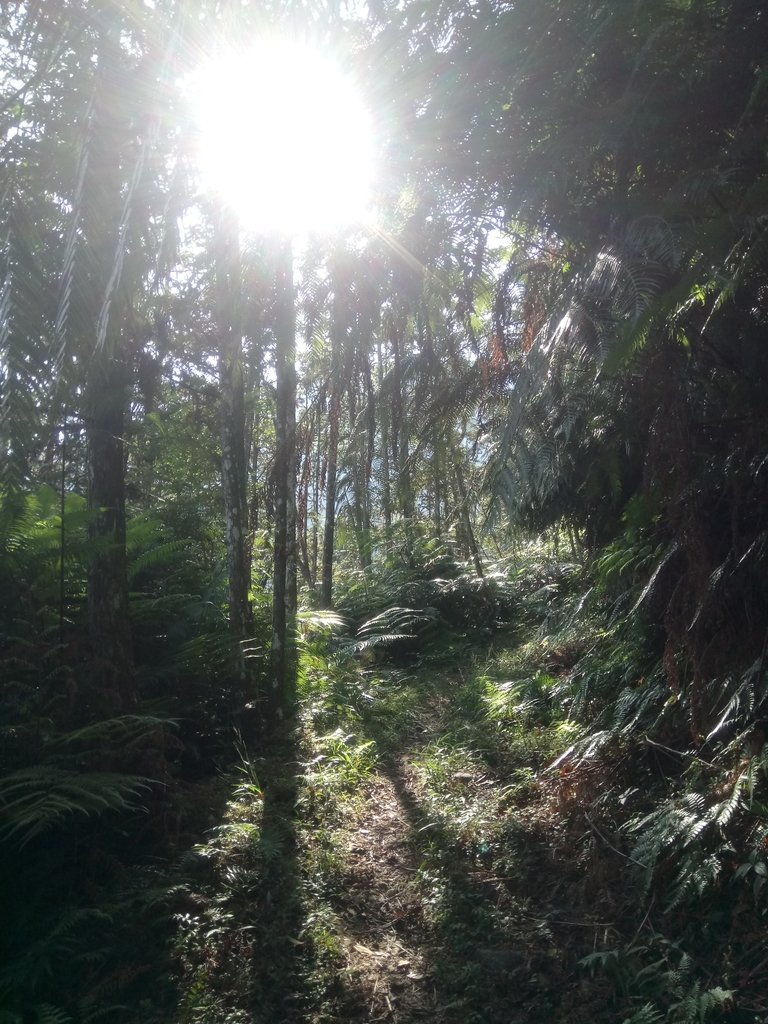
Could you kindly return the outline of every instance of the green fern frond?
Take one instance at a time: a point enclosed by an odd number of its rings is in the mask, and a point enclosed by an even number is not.
[[[654,1007],[653,1003],[647,1003],[628,1017],[621,1024],[661,1024],[665,1019],[665,1015]]]
[[[188,551],[191,545],[191,541],[184,539],[168,541],[155,546],[132,560],[128,567],[128,578],[131,583],[143,572],[161,567],[167,567],[177,560],[178,556]]]
[[[721,831],[727,828],[737,811],[743,804],[743,796],[745,789],[749,788],[750,777],[748,773],[744,773],[737,779],[729,796],[715,807],[713,821]]]
[[[127,750],[140,744],[149,736],[164,728],[175,727],[178,723],[173,719],[147,714],[133,714],[98,721],[65,733],[47,745],[47,749],[53,754],[74,747],[81,747],[91,750],[102,748],[113,750]]]
[[[722,1010],[732,1000],[733,993],[720,987],[701,992],[701,984],[697,981],[683,997],[670,1008],[667,1019],[674,1024],[705,1024],[713,1014]]]
[[[36,1024],[72,1024],[72,1018],[60,1008],[55,1007],[50,1004],[42,1004],[36,1008],[37,1017],[36,1018]]]
[[[0,965],[0,994],[4,996],[15,995],[21,990],[33,990],[39,987],[41,981],[51,976],[55,962],[69,961],[78,956],[84,941],[92,938],[99,928],[106,929],[114,925],[112,917],[104,911],[93,907],[67,907],[59,910],[51,926],[44,931],[42,935],[24,949],[21,955]],[[98,952],[103,957],[103,949]]]
[[[36,837],[77,817],[92,817],[113,810],[132,810],[138,806],[138,797],[151,786],[151,779],[116,773],[89,773],[69,771],[48,765],[38,765],[11,773],[0,780],[0,804],[5,818],[0,834],[5,839],[11,839],[23,846]]]

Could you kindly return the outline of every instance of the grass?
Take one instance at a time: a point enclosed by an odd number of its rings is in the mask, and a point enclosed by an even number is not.
[[[181,1009],[177,1024],[261,1024],[338,1024],[342,1021],[396,1020],[402,1024],[522,1024],[545,1019],[557,1024],[657,1020],[717,1020],[730,1005],[716,982],[676,971],[684,956],[664,935],[651,895],[643,901],[627,826],[649,799],[637,790],[638,756],[626,743],[603,747],[599,758],[572,757],[551,767],[586,731],[569,717],[568,668],[576,646],[572,634],[531,638],[520,631],[468,651],[462,661],[398,667],[316,657],[305,659],[297,727],[267,757],[251,763],[244,752],[224,818],[198,851],[209,869],[201,884],[189,887],[193,907],[180,919]]]
[[[527,926],[516,912],[517,898],[487,880],[499,866],[511,871],[516,854],[526,846],[526,831],[515,819],[517,809],[537,796],[536,772],[543,762],[562,749],[569,738],[550,709],[531,705],[526,720],[515,709],[508,684],[509,656],[478,649],[459,666],[433,665],[418,669],[367,667],[353,661],[332,666],[318,658],[305,662],[297,733],[273,762],[241,763],[224,820],[198,852],[211,863],[214,878],[199,899],[204,909],[181,920],[180,953],[184,971],[181,1023],[234,1024],[243,1009],[266,1021],[264,1005],[275,1007],[279,989],[289,998],[279,1011],[281,1021],[326,1022],[364,1018],[379,998],[409,1004],[415,1020],[435,997],[434,1019],[493,1022],[507,1019],[511,984],[529,960],[511,955]],[[291,954],[285,964],[266,950],[276,931],[285,933]],[[292,795],[270,811],[270,790],[292,776]],[[375,921],[389,912],[388,900],[406,904],[387,932]],[[282,886],[282,907],[265,906],[276,884]],[[260,965],[253,960],[255,948],[270,956]],[[421,966],[397,981],[415,958]]]

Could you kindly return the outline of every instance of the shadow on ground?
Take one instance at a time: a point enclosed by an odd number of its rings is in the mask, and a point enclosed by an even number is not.
[[[379,958],[377,972],[354,971],[345,984],[358,986],[358,1000],[369,1003],[370,1018],[409,1024],[429,1020],[439,1024],[506,1024],[547,1018],[567,973],[545,917],[549,909],[540,903],[536,919],[483,860],[483,854],[457,840],[456,821],[435,811],[423,789],[416,763],[431,740],[447,741],[452,716],[451,683],[444,675],[395,686],[382,707],[370,699],[359,704],[363,727],[360,738],[374,738],[380,753],[379,769],[359,823],[359,834],[347,867],[347,881],[337,905],[342,916],[353,908],[358,917],[348,929],[357,943]],[[504,749],[489,750],[487,744],[476,755],[486,766],[503,764]],[[539,847],[545,837],[525,834],[520,825],[514,843]],[[466,680],[455,680],[464,687],[463,701],[479,701],[481,695],[468,693]],[[387,705],[398,704],[397,689],[406,712],[388,714]],[[529,851],[521,853],[520,870],[526,871]]]

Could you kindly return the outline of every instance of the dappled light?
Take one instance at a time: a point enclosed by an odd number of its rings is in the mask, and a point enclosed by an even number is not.
[[[0,1024],[764,1024],[768,1019],[768,320],[768,19],[763,5],[742,0],[367,1],[3,0],[0,24]]]

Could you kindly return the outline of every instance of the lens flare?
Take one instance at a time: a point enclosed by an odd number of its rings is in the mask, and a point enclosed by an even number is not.
[[[245,229],[291,234],[328,231],[367,219],[373,173],[373,148],[371,119],[357,88],[335,63],[307,46],[272,39],[238,53],[231,51],[200,68],[193,78],[192,102],[197,128],[197,160],[204,187],[232,206]]]

